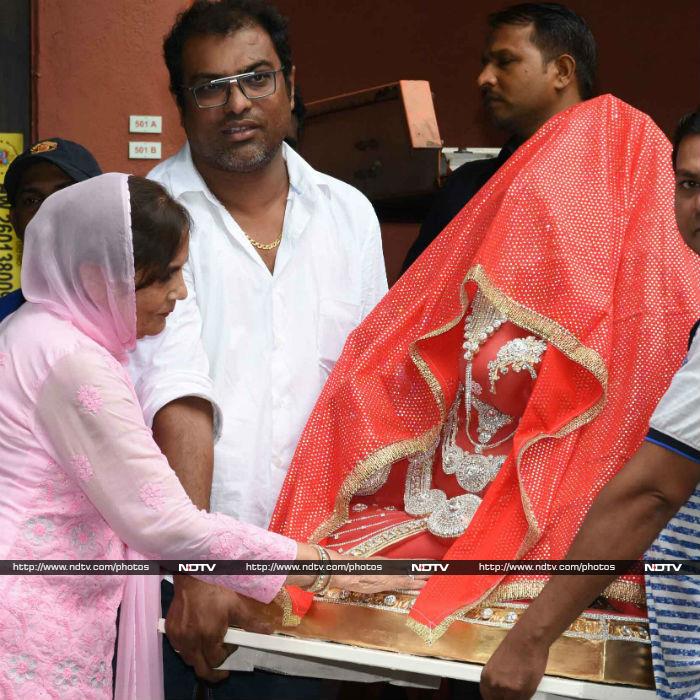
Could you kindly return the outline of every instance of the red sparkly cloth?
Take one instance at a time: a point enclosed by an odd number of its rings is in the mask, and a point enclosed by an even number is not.
[[[445,559],[562,559],[598,491],[634,453],[645,435],[650,414],[682,361],[688,330],[700,312],[700,265],[680,239],[673,216],[673,182],[669,143],[650,118],[609,95],[579,104],[553,118],[522,146],[447,227],[349,339],[303,433],[272,521],[272,528],[298,540],[323,541],[348,519],[348,505],[363,481],[376,472],[430,447],[438,436],[458,388],[463,318],[477,289],[508,321],[549,343],[506,460],[464,534],[446,551]],[[456,613],[489,597],[504,600],[536,597],[543,579],[483,575],[432,577],[410,612],[409,624],[427,640],[443,633]],[[616,581],[607,593],[618,599],[642,602],[640,581]],[[300,616],[309,607],[310,596],[292,588],[293,611]]]

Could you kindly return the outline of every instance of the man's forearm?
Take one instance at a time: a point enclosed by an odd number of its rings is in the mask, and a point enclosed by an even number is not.
[[[700,465],[655,445],[646,442],[625,467],[603,488],[590,510],[567,555],[569,559],[594,560],[634,560],[641,556],[680,506],[685,503],[700,479]],[[534,694],[545,671],[550,647],[580,613],[599,595],[615,575],[554,575],[506,636],[487,663],[481,675],[481,695],[486,700],[525,700]]]
[[[567,555],[567,559],[604,560],[637,560],[648,548],[679,507],[688,499],[700,477],[700,466],[657,446],[646,443],[617,476],[607,484],[593,504]],[[596,598],[615,577],[615,575],[557,575],[551,579],[511,633],[519,639],[548,646],[560,636],[577,616]]]
[[[156,415],[153,422],[153,434],[155,440],[168,460],[190,498],[197,507],[205,510],[209,509],[213,467],[213,412],[211,404],[207,400],[196,397],[184,397],[167,404]]]

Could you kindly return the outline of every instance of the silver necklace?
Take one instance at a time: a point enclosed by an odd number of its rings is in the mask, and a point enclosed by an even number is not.
[[[495,443],[491,443],[492,438],[500,429],[513,422],[514,418],[501,412],[478,398],[482,393],[482,387],[472,378],[472,360],[479,347],[507,320],[484,297],[480,292],[476,292],[471,311],[464,324],[464,341],[465,375],[464,386],[459,388],[445,426],[442,453],[442,469],[447,475],[455,474],[458,482],[465,491],[476,493],[481,492],[495,477],[505,460],[503,456],[484,455],[482,451],[493,449],[511,439],[514,431]],[[474,448],[474,453],[463,450],[456,442],[459,423],[458,415],[462,394],[464,394],[465,414],[465,434]],[[471,437],[471,422],[472,404],[476,410],[478,417],[477,431],[478,442]]]
[[[513,417],[502,413],[479,398],[483,393],[481,386],[473,380],[472,360],[482,344],[508,320],[478,290],[473,300],[470,313],[465,320],[463,349],[466,363],[464,381],[458,389],[455,400],[448,414],[442,434],[442,461],[444,473],[455,474],[459,484],[467,493],[450,498],[441,489],[431,488],[435,453],[440,440],[440,435],[429,449],[409,457],[404,497],[404,509],[410,515],[426,517],[428,531],[439,537],[454,538],[464,533],[482,501],[478,494],[494,479],[505,461],[505,456],[482,454],[505,443],[512,438],[517,428],[496,442],[491,441],[501,429],[515,421]],[[516,371],[524,369],[531,374],[547,344],[534,338],[526,339],[527,353],[518,347],[517,358],[523,367],[516,367],[511,357],[514,353],[502,353],[497,362],[489,365],[490,381],[494,384],[500,374],[505,374],[508,363]],[[465,408],[465,431],[474,451],[468,452],[457,445],[456,438],[459,425],[458,414],[463,399]],[[472,405],[478,416],[476,441],[471,435],[470,427]]]
[[[465,450],[456,443],[458,428],[458,411],[464,389],[460,386],[446,423],[442,447],[442,469],[448,475],[455,474],[459,484],[466,492],[480,493],[495,477],[506,458],[500,455],[485,455],[481,453],[484,449],[490,449],[501,444],[512,437],[513,433],[490,446],[489,442],[494,433],[501,427],[513,422],[513,418],[481,402],[475,406],[479,415],[479,443],[475,443],[469,434],[469,408],[465,425],[465,431],[475,449],[473,453]]]
[[[489,481],[488,476],[493,470],[492,461],[496,458],[466,453],[457,446],[455,441],[450,439],[450,435],[456,436],[457,424],[457,413],[464,388],[460,387],[457,399],[451,410],[442,436],[443,448],[443,468],[451,469],[454,465],[454,474],[459,469],[458,482],[466,491],[473,491],[449,499],[441,489],[431,488],[434,457],[438,441],[428,450],[409,458],[404,498],[405,511],[412,515],[427,516],[427,529],[438,537],[454,538],[462,534],[468,526],[482,499],[473,492],[483,489]],[[473,301],[471,312],[465,321],[463,349],[467,363],[464,386],[469,387],[469,408],[472,402],[471,361],[480,346],[507,320],[478,291]],[[485,420],[481,433],[484,439],[489,432],[490,421]],[[467,465],[467,458],[477,458],[478,473],[473,474],[474,461]],[[487,479],[481,488],[470,488],[479,484]],[[487,475],[484,466],[489,466]],[[455,458],[450,462],[450,454]]]

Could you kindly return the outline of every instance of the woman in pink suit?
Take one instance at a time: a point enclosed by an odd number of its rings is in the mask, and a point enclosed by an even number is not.
[[[177,300],[187,295],[180,271],[187,257],[188,217],[157,183],[112,172],[73,186],[49,197],[30,225],[25,249],[22,284],[28,302],[0,326],[0,559],[137,559],[141,554],[164,559],[316,559],[322,554],[317,548],[217,515],[199,511],[190,501],[147,428],[123,363],[138,337],[160,333]],[[0,578],[0,698],[105,699],[112,695],[111,665],[117,608],[121,604],[116,697],[153,700],[162,697],[160,642],[156,630],[159,607],[157,576],[100,575],[96,576],[5,576]],[[263,602],[270,602],[285,583],[306,587],[314,583],[313,576],[208,576],[203,578]],[[344,576],[336,585],[365,592],[394,586],[419,588],[423,583],[403,577],[364,579]]]

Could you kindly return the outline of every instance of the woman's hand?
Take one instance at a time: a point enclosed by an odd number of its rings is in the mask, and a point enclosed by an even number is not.
[[[325,588],[333,588],[367,594],[395,590],[419,590],[423,588],[429,575],[403,575],[373,574],[369,572],[353,574],[337,573],[332,575]],[[361,558],[339,553],[333,550],[326,549],[331,561],[336,562],[362,562],[387,560],[383,557]],[[298,543],[297,560],[319,561],[319,551],[316,545]],[[317,577],[311,574],[296,574],[288,576],[286,583],[305,589],[313,585]]]
[[[352,574],[337,573],[332,576],[328,588],[333,588],[367,594],[395,590],[419,590],[423,588],[428,579],[428,575],[398,575],[363,573]],[[382,557],[359,558],[340,554],[332,550],[327,550],[332,561],[365,562],[386,560],[386,558]]]

